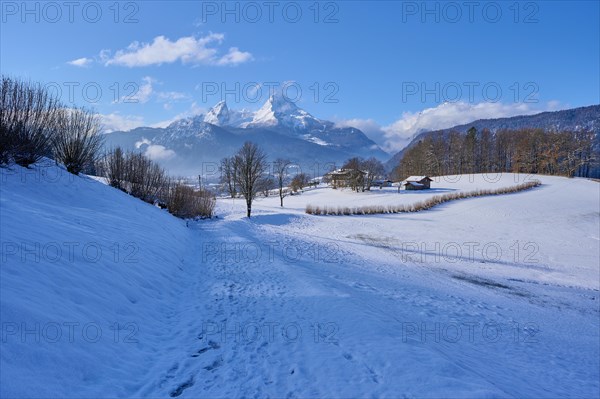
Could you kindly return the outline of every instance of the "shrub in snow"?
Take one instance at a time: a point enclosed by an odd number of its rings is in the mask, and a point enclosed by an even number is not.
[[[197,191],[192,188],[181,183],[177,182],[170,185],[164,199],[170,213],[181,218],[209,218],[213,216],[216,203],[215,196],[210,192],[203,190]]]

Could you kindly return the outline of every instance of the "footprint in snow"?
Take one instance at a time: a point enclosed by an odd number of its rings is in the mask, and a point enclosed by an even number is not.
[[[223,364],[223,359],[224,358],[220,357],[213,362],[213,363],[208,366],[204,367],[204,369],[208,371],[212,371],[222,366]]]
[[[185,390],[193,386],[194,385],[194,381],[193,377],[190,377],[190,379],[181,384],[175,389],[171,391],[170,396],[173,397],[177,397],[181,395]]]

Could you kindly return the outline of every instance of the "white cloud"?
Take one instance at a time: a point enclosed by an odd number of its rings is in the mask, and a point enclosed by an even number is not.
[[[336,122],[338,126],[350,126],[358,128],[364,132],[385,150],[392,153],[400,150],[410,143],[415,136],[424,131],[450,128],[454,126],[469,123],[479,119],[491,119],[539,113],[548,110],[555,110],[560,107],[560,103],[552,101],[542,107],[535,108],[528,104],[520,103],[508,104],[484,102],[486,103],[470,104],[462,102],[440,104],[435,107],[426,109],[420,112],[404,112],[401,118],[387,126],[381,126],[371,119],[353,119]]]
[[[157,81],[148,76],[142,78],[142,84],[138,86],[137,91],[131,96],[127,97],[128,102],[133,102],[144,103],[148,102],[152,95],[154,91],[153,87],[153,83]]]
[[[172,158],[176,155],[175,151],[168,149],[161,145],[150,145],[145,149],[144,155],[153,160],[158,161],[163,160],[167,160]]]
[[[385,137],[385,132],[379,124],[375,120],[371,119],[351,119],[347,120],[341,120],[336,122],[336,126],[341,127],[353,127],[358,129],[362,131],[370,138],[377,143],[382,143]]]
[[[144,121],[143,117],[139,116],[127,115],[124,116],[117,112],[114,112],[110,114],[99,114],[103,128],[103,132],[108,133],[116,131],[128,131],[135,128],[139,127],[144,126]]]
[[[92,62],[93,60],[89,58],[83,57],[84,58],[80,58],[67,62],[70,65],[80,67],[85,67],[89,66]]]
[[[180,101],[189,101],[190,97],[184,93],[173,91],[168,91],[164,92],[155,90],[155,84],[162,84],[150,76],[146,76],[141,79],[141,83],[137,85],[133,93],[128,93],[112,103],[138,103],[142,104],[146,103],[152,99],[155,99],[163,104],[164,109],[169,110],[172,108],[172,103]]]
[[[220,58],[217,62],[217,65],[236,65],[250,61],[253,59],[252,54],[248,52],[244,52],[240,51],[237,47],[231,47],[228,53]]]
[[[405,112],[400,119],[388,126],[383,127],[385,133],[385,143],[390,149],[397,150],[402,148],[416,135],[423,131],[449,128],[457,125],[464,124],[480,119],[489,119],[507,117],[519,115],[533,114],[542,111],[532,108],[529,104],[519,103],[514,103],[508,104],[484,102],[476,104],[472,104],[461,102],[454,103],[445,103],[433,108],[429,108],[417,113]]]
[[[132,43],[125,49],[119,50],[111,57],[104,51],[101,56],[106,65],[114,65],[130,67],[139,67],[172,63],[179,61],[185,64],[226,65],[235,65],[252,60],[252,53],[240,51],[237,47],[231,47],[227,54],[220,56],[219,51],[216,47],[224,41],[224,35],[220,33],[211,33],[203,37],[197,38],[191,36],[183,37],[173,41],[163,36],[156,36],[151,43],[140,43],[136,41]]]
[[[147,145],[151,144],[151,141],[145,138],[142,138],[142,140],[138,141],[134,144],[135,148],[138,149],[143,145]]]
[[[185,100],[189,100],[189,96],[184,93],[172,91],[169,92],[159,92],[158,91],[157,96],[160,100],[172,102],[177,101]]]

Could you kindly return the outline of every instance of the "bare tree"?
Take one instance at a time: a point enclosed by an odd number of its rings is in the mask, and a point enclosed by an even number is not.
[[[235,198],[237,194],[237,187],[235,178],[237,170],[236,157],[228,157],[221,160],[220,170],[221,172],[221,183],[225,184],[227,191],[231,198]]]
[[[159,193],[166,181],[166,173],[161,167],[142,154],[136,153],[128,153],[126,157],[126,178],[129,188],[129,193],[134,196],[150,203],[154,202],[158,197]]]
[[[274,163],[274,168],[273,173],[275,177],[279,192],[280,206],[283,207],[283,200],[287,193],[284,189],[284,185],[285,185],[288,179],[288,175],[287,170],[291,163],[290,159],[284,159],[278,158]]]
[[[57,119],[56,130],[52,137],[52,142],[53,154],[56,161],[63,163],[68,171],[76,175],[80,173],[84,168],[92,166],[97,159],[103,141],[100,133],[100,121],[97,115],[83,108],[77,109],[62,109]]]
[[[365,175],[362,170],[364,161],[363,159],[358,157],[354,157],[346,161],[342,168],[350,171],[350,176],[348,180],[348,184],[352,190],[357,192],[360,190],[365,191]]]
[[[101,168],[110,185],[126,192],[149,203],[153,203],[158,200],[164,195],[165,187],[170,187],[170,182],[164,170],[157,164],[142,154],[130,152],[124,153],[121,148],[117,147],[106,155],[102,163]]]
[[[251,216],[252,203],[260,189],[259,181],[267,169],[266,156],[264,152],[255,144],[251,142],[246,142],[234,157],[236,165],[235,181],[240,192],[246,201],[247,209],[247,217]]]
[[[3,76],[0,85],[0,165],[8,164],[11,160],[14,147],[14,140],[15,132],[12,126],[14,115],[13,103],[11,102],[13,94],[13,80]]]
[[[366,190],[370,190],[371,187],[374,181],[384,176],[385,170],[383,165],[380,161],[373,157],[372,157],[362,162],[361,163],[361,170],[367,173],[364,178],[364,185]]]
[[[48,91],[39,84],[25,82],[2,76],[2,82],[0,88],[0,161],[7,162],[11,160],[22,166],[26,167],[38,161],[43,157],[50,155],[50,143],[51,135],[56,129],[56,123],[60,105],[57,99],[50,95]]]
[[[275,188],[275,183],[274,179],[270,176],[265,176],[260,179],[258,183],[260,187],[260,190],[265,198],[269,196],[271,190]]]
[[[107,179],[109,185],[119,189],[125,191],[126,175],[126,163],[125,156],[122,149],[119,147],[116,148],[107,153],[101,163],[101,169],[103,170],[103,174]]]

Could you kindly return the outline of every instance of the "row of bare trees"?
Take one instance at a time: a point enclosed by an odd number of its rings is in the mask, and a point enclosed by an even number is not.
[[[0,86],[0,166],[5,166],[15,163],[24,167],[29,167],[45,157],[49,157],[64,165],[68,172],[75,174],[94,169],[107,178],[109,184],[147,202],[161,204],[176,216],[184,218],[201,217],[210,217],[214,214],[215,196],[204,190],[198,191],[186,185],[179,179],[170,178],[161,167],[140,153],[125,152],[118,147],[101,157],[103,142],[101,132],[101,123],[97,114],[85,108],[70,108],[65,106],[47,91],[41,84],[20,80],[2,75]]]
[[[183,218],[194,218],[198,217],[205,218],[213,216],[216,200],[213,194],[205,190],[197,190],[185,184],[185,180],[172,178],[157,164],[142,154],[131,152],[125,152],[119,146],[106,154],[98,163],[97,170],[107,179],[108,184],[142,200],[149,203],[153,203],[167,208],[173,215]]]
[[[221,182],[232,199],[240,195],[245,199],[247,207],[247,217],[251,216],[252,203],[258,194],[262,192],[267,197],[272,189],[276,189],[280,200],[280,206],[284,207],[284,198],[294,192],[298,192],[310,184],[310,178],[304,173],[292,174],[291,170],[297,169],[297,165],[288,159],[279,158],[273,162],[273,171],[269,171],[266,153],[253,142],[246,142],[233,156],[222,159],[220,164]]]
[[[427,136],[417,144],[406,150],[400,163],[393,173],[395,178],[402,179],[410,175],[444,175],[499,172],[531,173],[557,175],[589,177],[591,172],[598,167],[598,149],[594,147],[594,134],[590,132],[553,132],[537,129],[503,130],[494,134],[486,129],[479,132],[472,127],[465,136],[455,131],[445,134],[441,133]]]
[[[27,82],[2,75],[0,86],[0,165],[8,165],[12,163],[27,167],[37,162],[44,157],[51,157],[63,164],[70,173],[77,174],[92,166],[97,159],[102,147],[101,124],[97,115],[90,110],[83,108],[69,108],[64,106],[39,83]]]

